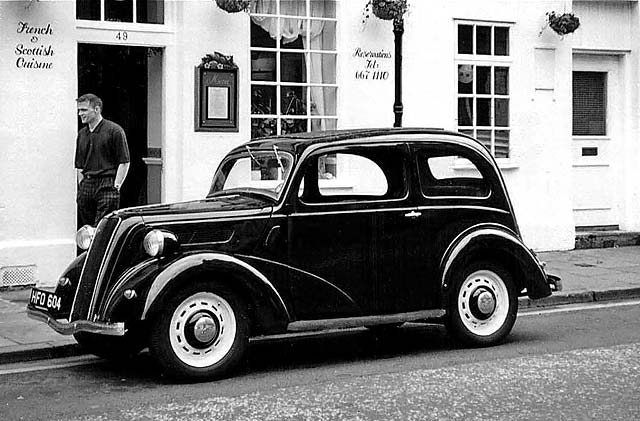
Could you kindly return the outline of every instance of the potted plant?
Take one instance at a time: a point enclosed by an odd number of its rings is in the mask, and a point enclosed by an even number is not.
[[[218,7],[225,11],[229,13],[235,13],[248,10],[250,4],[250,0],[215,0]]]
[[[369,0],[365,7],[366,18],[368,17],[370,12],[380,19],[385,20],[393,20],[397,18],[402,18],[408,7],[407,0]]]
[[[548,26],[552,28],[556,33],[563,36],[574,32],[580,25],[580,21],[578,17],[571,13],[562,13],[562,14],[552,11],[547,13],[548,21]]]

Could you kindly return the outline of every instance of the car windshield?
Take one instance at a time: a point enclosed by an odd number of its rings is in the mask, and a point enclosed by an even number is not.
[[[275,146],[270,149],[252,149],[246,145],[244,153],[236,154],[225,159],[214,176],[208,197],[232,194],[256,195],[274,200],[279,200],[284,185],[288,178],[293,164],[293,157],[290,153],[281,151]]]

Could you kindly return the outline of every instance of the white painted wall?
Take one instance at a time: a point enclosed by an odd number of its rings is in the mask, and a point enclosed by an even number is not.
[[[76,132],[75,100],[76,86],[76,45],[74,39],[75,6],[73,2],[38,2],[28,7],[29,1],[0,2],[0,119],[0,226],[0,270],[10,270],[15,266],[36,266],[35,277],[38,283],[47,284],[55,283],[60,272],[74,256],[75,208],[75,186],[74,155]],[[51,63],[52,69],[32,69],[18,68],[16,62],[21,56],[30,63],[32,58]],[[50,27],[52,32],[43,35],[18,33],[20,21],[39,27]],[[47,57],[17,54],[16,49],[41,47],[53,49],[53,55]]]

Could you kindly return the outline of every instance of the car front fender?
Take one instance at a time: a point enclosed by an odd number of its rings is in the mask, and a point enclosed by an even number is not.
[[[146,297],[141,319],[143,320],[149,317],[160,300],[163,293],[173,286],[182,275],[191,272],[209,273],[221,270],[239,275],[245,282],[247,287],[252,291],[253,299],[259,301],[259,304],[269,303],[268,308],[274,312],[273,317],[276,324],[286,325],[290,320],[290,316],[284,301],[280,294],[266,276],[249,264],[233,256],[223,253],[207,252],[189,255],[181,258],[171,263],[158,274],[151,285]]]
[[[547,276],[543,268],[533,252],[525,246],[521,240],[513,231],[506,227],[498,224],[481,224],[470,228],[459,235],[448,248],[440,263],[443,304],[448,303],[448,295],[452,286],[452,278],[457,268],[478,259],[493,259],[507,267],[511,272],[520,291],[526,288],[528,296],[533,299],[544,298],[552,293],[547,281]]]

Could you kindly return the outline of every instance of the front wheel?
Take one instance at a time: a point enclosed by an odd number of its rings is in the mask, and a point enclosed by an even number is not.
[[[489,346],[497,343],[504,339],[510,332],[515,322],[518,306],[516,289],[510,273],[501,266],[490,262],[478,262],[459,272],[455,284],[455,288],[448,310],[447,325],[453,335],[465,344],[473,346]]]
[[[219,378],[225,375],[239,363],[247,347],[248,341],[248,321],[244,305],[234,293],[223,286],[199,282],[180,291],[166,302],[153,324],[150,342],[150,351],[168,376],[181,379],[200,380]]]

